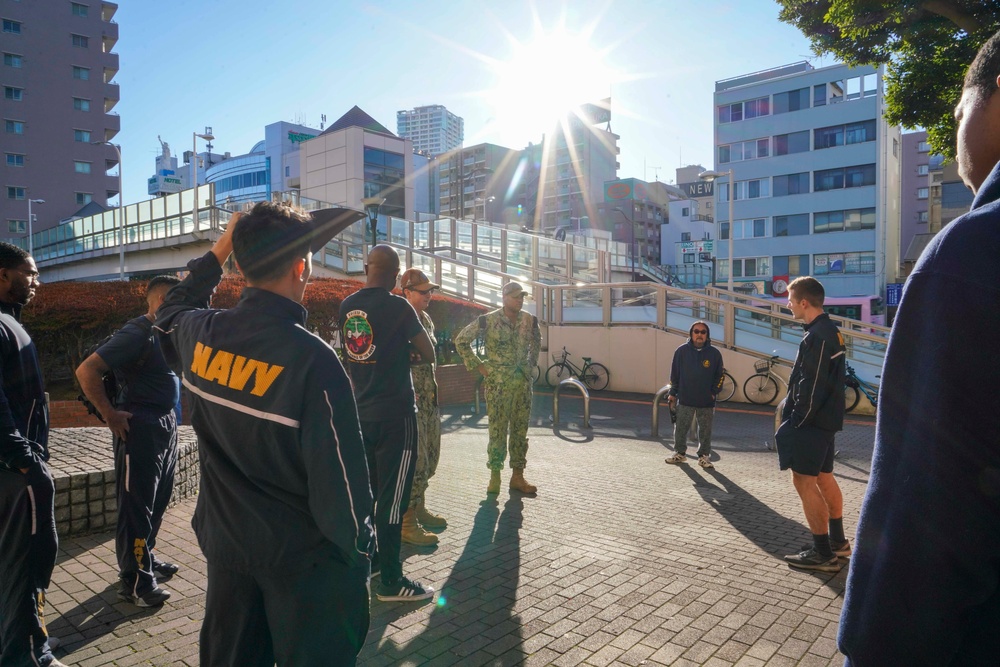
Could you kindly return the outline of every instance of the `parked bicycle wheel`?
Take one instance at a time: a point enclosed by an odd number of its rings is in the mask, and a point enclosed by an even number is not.
[[[532,384],[537,384],[539,380],[541,373],[540,366],[537,365],[533,368],[531,380]]]
[[[589,388],[595,391],[599,391],[604,389],[608,386],[610,378],[610,374],[607,368],[603,365],[599,363],[591,363],[586,369],[583,375],[583,381]]]
[[[546,380],[548,384],[553,387],[558,386],[561,381],[570,377],[573,375],[571,368],[567,364],[557,363],[549,367],[546,372]]]
[[[723,372],[723,380],[722,387],[717,397],[717,401],[728,401],[732,399],[736,391],[736,384],[735,379],[727,372]]]
[[[845,385],[845,408],[846,412],[850,412],[858,405],[860,398],[860,393],[857,387],[850,385]]]
[[[775,380],[767,374],[756,374],[749,377],[746,381],[743,387],[744,394],[748,400],[752,403],[763,405],[772,403],[778,394],[778,386]]]

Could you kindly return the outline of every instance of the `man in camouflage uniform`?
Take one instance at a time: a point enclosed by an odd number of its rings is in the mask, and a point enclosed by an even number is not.
[[[512,473],[510,489],[529,494],[535,493],[538,489],[526,481],[523,474],[528,446],[526,437],[532,402],[532,378],[540,347],[540,333],[536,317],[522,311],[524,297],[527,293],[520,284],[511,282],[502,288],[503,307],[480,317],[461,331],[455,339],[455,346],[469,371],[476,370],[483,375],[489,422],[488,467],[492,471],[487,493],[500,493],[500,474],[509,449]],[[472,348],[473,341],[481,334],[486,359],[480,358]]]
[[[424,499],[429,480],[435,473],[440,455],[440,413],[438,405],[438,389],[435,377],[435,367],[434,363],[410,366],[417,406],[417,431],[418,435],[417,456],[409,506],[403,517],[401,538],[403,542],[418,545],[433,545],[438,543],[438,537],[424,528],[444,529],[447,525],[446,519],[428,511],[425,506]],[[433,345],[437,343],[434,333],[434,325],[426,310],[430,303],[432,293],[440,286],[431,282],[425,273],[417,269],[407,269],[400,278],[400,285],[404,296],[419,316],[422,325]]]

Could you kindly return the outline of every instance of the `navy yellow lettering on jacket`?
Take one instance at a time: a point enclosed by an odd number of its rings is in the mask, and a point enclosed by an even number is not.
[[[190,371],[195,375],[205,380],[215,382],[223,386],[239,391],[249,391],[252,395],[260,397],[264,396],[285,367],[239,355],[220,349],[214,349],[200,342],[196,343]],[[252,377],[254,381],[252,385],[248,384]]]

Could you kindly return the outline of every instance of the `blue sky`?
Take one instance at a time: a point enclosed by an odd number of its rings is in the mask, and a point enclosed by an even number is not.
[[[170,3],[118,0],[120,70],[114,81],[120,84],[122,129],[114,142],[122,144],[126,204],[146,198],[146,179],[153,174],[159,134],[177,156],[190,149],[192,132],[213,127],[215,152],[245,153],[262,138],[265,124],[283,120],[318,126],[324,113],[329,125],[356,104],[395,133],[396,110],[441,103],[465,120],[465,145],[487,141],[518,149],[541,138],[554,121],[540,110],[554,113],[552,91],[569,105],[612,95],[612,130],[621,136],[620,176],[672,182],[677,165],[698,163],[712,167],[712,96],[714,81],[810,58],[815,66],[833,65],[834,60],[813,58],[807,41],[797,30],[777,20],[778,5],[771,0],[571,0],[492,0],[445,2],[434,0],[367,2],[288,0],[282,3],[239,0],[176,0]],[[567,46],[555,56],[545,49],[554,44]]]

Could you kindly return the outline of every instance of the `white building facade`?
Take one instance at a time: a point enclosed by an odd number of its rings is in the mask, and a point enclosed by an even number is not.
[[[413,145],[413,150],[431,156],[437,156],[462,146],[464,139],[464,120],[441,105],[430,105],[397,111],[397,135],[404,139],[410,139]]]
[[[799,276],[812,275],[822,281],[829,296],[884,295],[885,285],[893,279],[899,255],[898,232],[900,221],[900,130],[884,122],[882,72],[871,67],[850,68],[842,64],[816,70],[803,62],[716,82],[715,97],[715,171],[733,171],[735,186],[733,225],[729,219],[729,180],[724,176],[715,182],[715,219],[719,234],[716,246],[717,278],[725,282],[729,273],[727,234],[734,233],[733,276],[737,288],[779,298],[785,295],[773,288]]]

